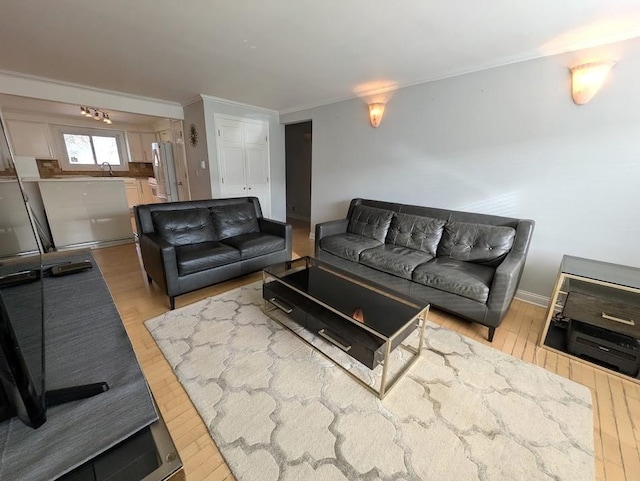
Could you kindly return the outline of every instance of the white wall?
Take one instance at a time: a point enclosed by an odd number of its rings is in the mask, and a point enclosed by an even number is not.
[[[401,89],[391,95],[380,128],[369,127],[366,101],[356,99],[280,116],[283,124],[309,119],[313,120],[312,224],[345,216],[350,198],[361,197],[534,219],[536,223],[532,245],[520,290],[548,297],[563,253],[640,267],[640,129],[640,38],[610,46],[609,50],[619,61],[604,87],[588,105],[576,106],[571,99],[568,66],[598,57],[605,50],[582,52],[535,60]]]
[[[202,96],[203,98],[205,120],[207,132],[209,165],[210,169],[210,179],[213,197],[219,196],[219,177],[217,155],[217,140],[214,117],[216,113],[247,119],[265,121],[269,123],[270,169],[271,199],[271,218],[282,221],[286,220],[286,202],[284,138],[284,127],[280,122],[278,112],[206,96]],[[185,128],[188,130],[185,119]]]
[[[199,100],[184,107],[184,135],[186,159],[191,196],[192,200],[210,199],[212,196],[210,177],[208,170],[209,166],[207,130],[205,121],[203,100]],[[197,136],[198,142],[196,146],[191,145],[190,134],[191,125],[194,125],[198,134]],[[201,162],[205,163],[206,169],[201,169]]]

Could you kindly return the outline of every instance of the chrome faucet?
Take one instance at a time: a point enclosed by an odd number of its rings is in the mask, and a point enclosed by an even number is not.
[[[105,165],[108,167],[109,171],[109,175],[110,177],[114,177],[114,173],[113,173],[111,164],[110,163],[105,161],[101,165],[101,171],[104,171]]]

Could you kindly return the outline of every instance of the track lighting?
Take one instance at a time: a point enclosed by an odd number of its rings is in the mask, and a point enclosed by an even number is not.
[[[84,106],[81,106],[80,109],[81,114],[89,118],[93,118],[93,119],[98,121],[102,120],[105,124],[109,125],[113,123],[108,113],[97,109]]]

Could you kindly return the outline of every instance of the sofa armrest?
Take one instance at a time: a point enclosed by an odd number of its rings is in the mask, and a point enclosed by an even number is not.
[[[139,241],[140,249],[144,267],[148,275],[169,295],[175,295],[174,293],[177,289],[178,276],[176,255],[174,246],[170,244],[154,233],[140,235]]]
[[[514,241],[514,245],[512,249],[503,261],[496,269],[487,304],[489,311],[487,321],[498,325],[509,307],[518,287],[524,268],[534,226],[534,222],[530,220],[520,220],[516,229],[516,237]]]
[[[315,248],[316,256],[320,248],[320,239],[333,235],[346,233],[349,222],[348,218],[345,219],[342,219],[330,221],[325,222],[316,224],[315,229]]]
[[[272,235],[285,238],[286,248],[289,260],[291,258],[292,248],[292,225],[287,223],[263,218],[259,218],[259,227],[261,232]]]

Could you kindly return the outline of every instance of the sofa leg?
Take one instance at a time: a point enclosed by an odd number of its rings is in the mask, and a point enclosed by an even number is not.
[[[175,296],[170,296],[169,298],[171,311],[175,309]]]
[[[151,284],[152,283],[152,279],[147,273],[146,277],[147,277],[148,284]]]
[[[489,327],[488,336],[488,340],[489,342],[493,342],[494,337],[496,329],[495,327]]]

